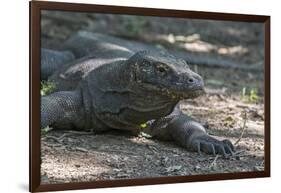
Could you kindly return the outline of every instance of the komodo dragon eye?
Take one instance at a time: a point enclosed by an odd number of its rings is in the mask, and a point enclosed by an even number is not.
[[[155,65],[157,71],[161,73],[161,74],[165,74],[169,69],[169,67],[164,64],[158,63]]]

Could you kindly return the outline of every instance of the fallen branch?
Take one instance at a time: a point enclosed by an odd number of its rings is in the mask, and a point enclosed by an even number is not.
[[[240,136],[234,144],[235,145],[237,145],[239,143],[243,136],[246,129],[247,115],[246,110],[244,113],[244,120],[241,134],[240,135]]]

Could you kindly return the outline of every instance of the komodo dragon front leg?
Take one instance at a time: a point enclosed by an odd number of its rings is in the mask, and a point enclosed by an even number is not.
[[[79,123],[83,122],[84,113],[83,109],[81,92],[78,90],[74,90],[76,91],[66,91],[56,92],[47,96],[41,97],[41,128],[45,128],[47,126],[56,126],[63,129],[65,128],[68,129],[74,127]]]
[[[178,104],[170,115],[156,120],[148,122],[148,128],[144,131],[156,137],[163,139],[171,139],[175,141],[180,145],[186,148],[191,151],[196,151],[199,153],[204,152],[210,154],[221,154],[225,156],[228,154],[233,154],[234,150],[234,147],[230,141],[226,139],[221,141],[207,134],[203,126],[185,114],[181,111]]]

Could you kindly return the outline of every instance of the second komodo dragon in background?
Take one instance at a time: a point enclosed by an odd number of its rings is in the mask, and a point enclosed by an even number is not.
[[[128,41],[104,35],[85,32],[78,32],[65,42],[57,51],[46,49],[41,49],[41,77],[47,77],[56,84],[56,90],[51,94],[41,98],[41,129],[50,126],[56,129],[69,129],[90,130],[98,132],[111,129],[128,130],[139,130],[141,124],[146,123],[145,132],[159,139],[172,140],[191,151],[203,152],[213,154],[232,154],[235,149],[229,140],[219,140],[207,134],[203,126],[182,112],[179,107],[179,101],[196,97],[204,92],[204,84],[202,78],[191,70],[185,61],[168,54],[139,43],[132,43]]]

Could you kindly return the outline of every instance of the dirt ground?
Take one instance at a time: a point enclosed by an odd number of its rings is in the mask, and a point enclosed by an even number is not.
[[[235,145],[238,152],[237,156],[225,158],[218,156],[214,156],[189,152],[172,142],[157,141],[142,133],[136,136],[128,133],[112,131],[100,134],[74,131],[58,131],[52,130],[47,133],[42,134],[41,143],[41,154],[42,160],[41,169],[42,183],[59,183],[119,179],[145,178],[150,177],[169,176],[251,171],[259,171],[264,169],[264,107],[263,66],[264,52],[263,29],[262,24],[252,23],[181,19],[148,17],[123,16],[82,13],[42,12],[42,46],[51,47],[53,43],[63,42],[68,36],[80,29],[97,32],[105,33],[150,44],[168,49],[184,52],[191,52],[198,56],[218,57],[235,62],[239,65],[246,64],[254,70],[245,70],[245,68],[216,67],[200,65],[191,65],[192,69],[204,77],[207,94],[196,99],[183,101],[180,106],[184,112],[193,117],[205,126],[208,133],[222,139],[226,138],[231,140]]]

